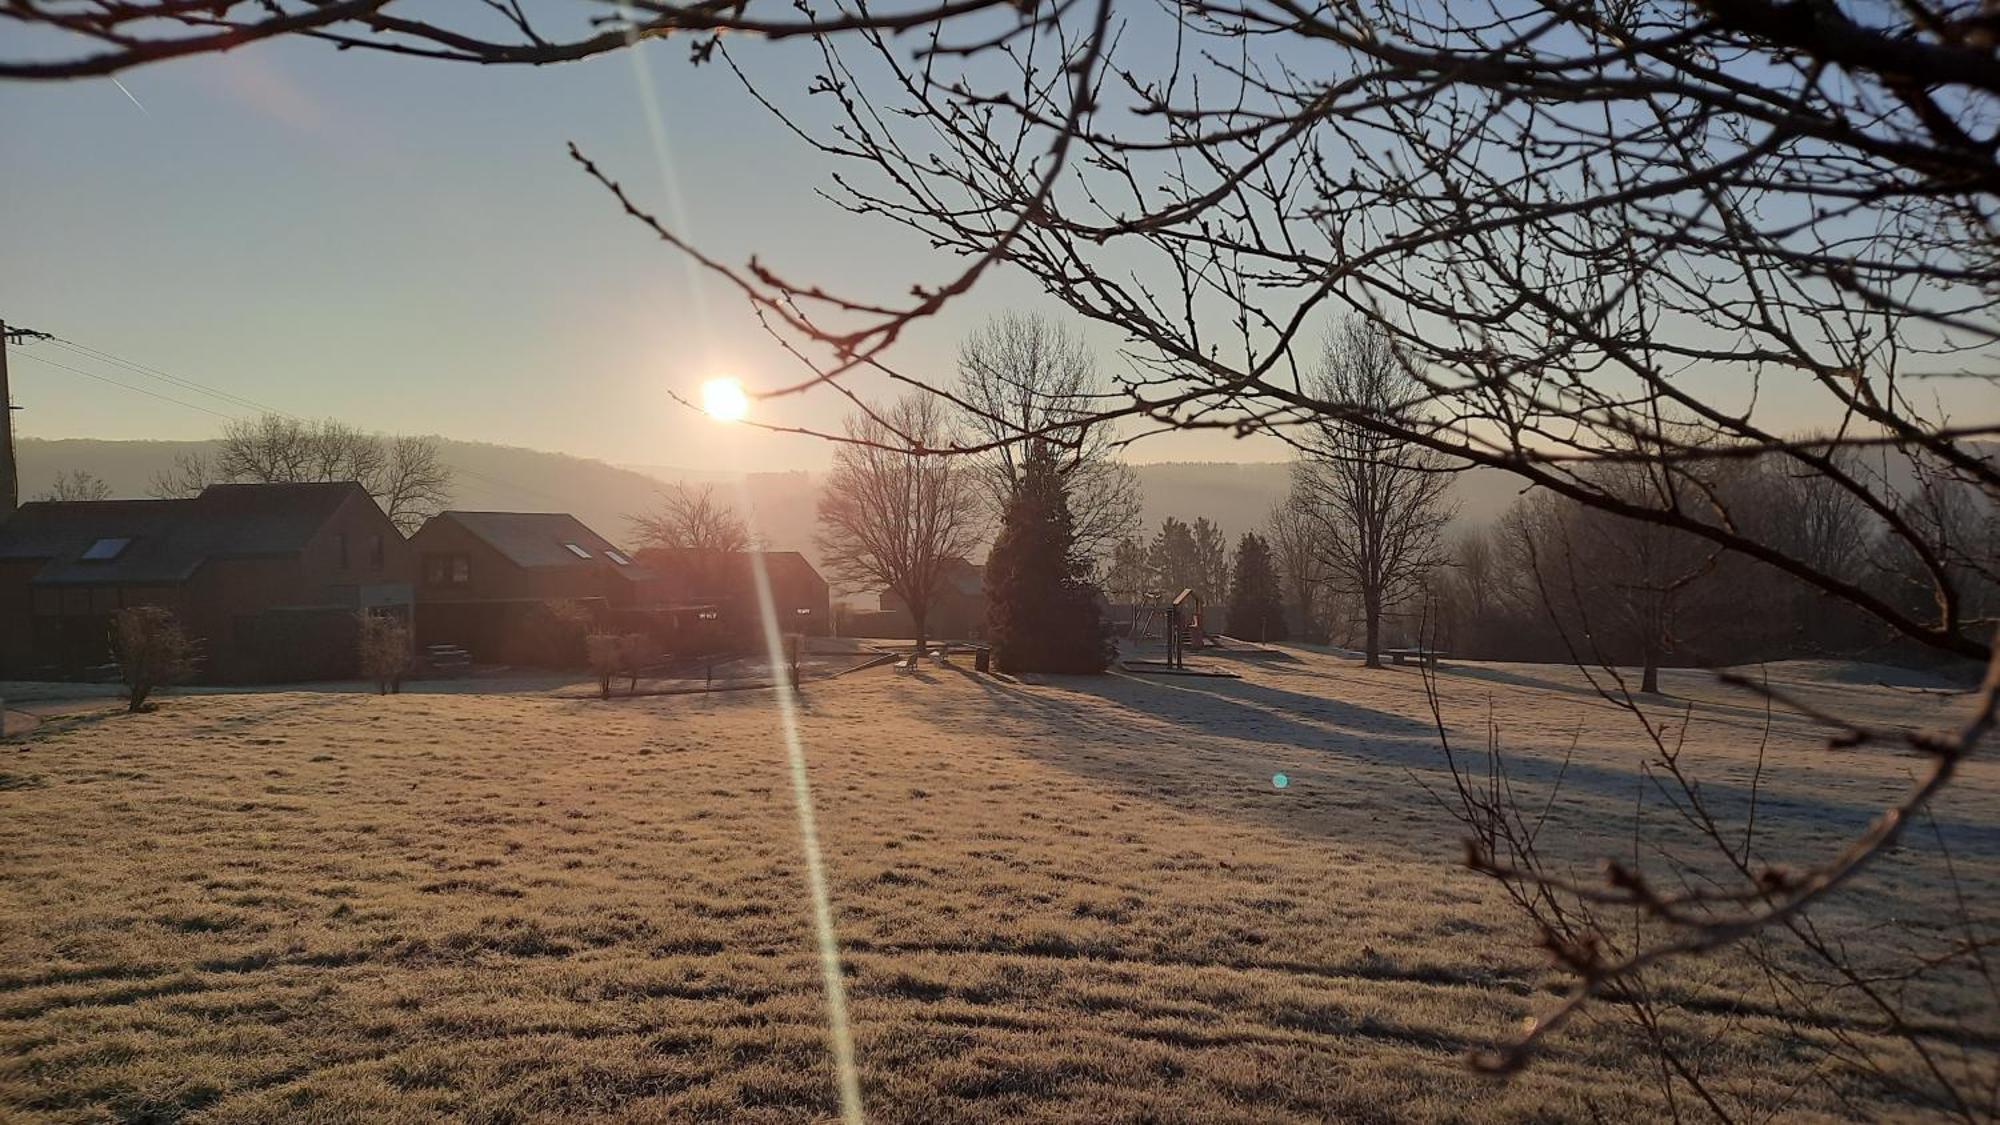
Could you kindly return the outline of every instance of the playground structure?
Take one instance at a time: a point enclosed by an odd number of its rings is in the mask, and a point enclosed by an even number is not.
[[[1186,649],[1218,647],[1219,642],[1203,626],[1204,599],[1191,588],[1185,588],[1169,600],[1162,592],[1146,592],[1136,605],[1128,636],[1135,640],[1164,639],[1167,651],[1166,664],[1172,668],[1183,668]]]

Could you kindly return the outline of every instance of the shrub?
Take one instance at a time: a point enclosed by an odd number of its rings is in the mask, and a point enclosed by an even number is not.
[[[518,632],[514,638],[512,662],[522,664],[555,668],[574,668],[586,665],[585,639],[594,624],[592,610],[583,603],[570,600],[549,600],[533,606],[521,620]]]
[[[358,616],[358,659],[361,676],[376,681],[380,694],[399,693],[401,685],[414,663],[413,639],[409,626],[399,618],[363,611]]]
[[[602,699],[610,699],[613,679],[622,676],[629,678],[628,694],[635,693],[638,678],[649,647],[648,637],[641,633],[620,634],[593,632],[585,637],[585,648],[589,666],[598,679]]]
[[[128,711],[135,713],[145,709],[148,696],[156,687],[183,682],[193,676],[196,665],[196,646],[171,611],[161,606],[133,606],[119,611],[113,618],[111,644],[127,688]]]

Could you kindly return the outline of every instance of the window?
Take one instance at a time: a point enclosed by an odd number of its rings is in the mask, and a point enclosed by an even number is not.
[[[81,556],[82,561],[102,562],[114,560],[122,554],[132,541],[130,538],[99,538]]]
[[[370,564],[372,569],[379,570],[383,569],[385,565],[385,549],[383,536],[377,534],[372,538],[370,550]]]
[[[565,542],[564,545],[567,550],[580,559],[588,559],[592,557],[591,553],[584,548],[573,542]]]
[[[631,560],[620,551],[613,549],[607,549],[604,553],[607,558],[615,564],[621,566],[626,566],[631,565]]]
[[[430,586],[463,585],[469,583],[469,557],[463,554],[428,553],[423,556],[423,572],[425,584]]]

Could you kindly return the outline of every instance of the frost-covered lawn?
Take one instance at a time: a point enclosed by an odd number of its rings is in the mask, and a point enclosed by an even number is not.
[[[764,691],[600,702],[537,695],[182,695],[150,715],[57,719],[0,754],[0,1114],[68,1120],[817,1120],[838,1113],[798,824],[774,697]],[[1633,1034],[1613,1012],[1576,1025],[1533,1070],[1504,1085],[1468,1074],[1462,1058],[1546,1006],[1554,978],[1496,889],[1456,867],[1460,832],[1429,792],[1447,783],[1418,673],[1302,653],[1288,663],[1240,663],[1244,680],[1121,678],[1019,684],[942,669],[868,672],[809,687],[800,708],[868,1118],[880,1121],[1241,1121],[1657,1115],[1663,1108]],[[1571,754],[1548,834],[1581,861],[1603,847],[1628,853],[1646,754],[1634,724],[1561,669],[1470,665],[1443,674],[1447,721],[1473,747],[1491,718],[1533,798]],[[1888,750],[1826,751],[1806,721],[1772,717],[1758,815],[1774,845],[1827,846],[1905,782],[1915,762]],[[1722,961],[1674,975],[1689,1035],[1720,1034],[1705,1063],[1728,1089],[1789,1113],[1854,1113],[1805,1076],[1814,1054],[1774,1031],[1750,974]],[[1762,705],[1675,672],[1662,715],[1693,702],[1687,754],[1725,807],[1750,776],[1767,723]],[[1939,817],[1961,879],[1989,903],[2000,868],[2000,772],[1979,760]],[[1785,670],[1812,699],[1894,722],[1941,724],[1964,702],[1803,665]],[[1857,891],[1851,924],[1923,913],[1946,894],[1928,830]]]

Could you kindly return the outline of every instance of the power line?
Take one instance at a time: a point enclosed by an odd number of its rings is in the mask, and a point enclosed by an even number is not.
[[[229,420],[233,420],[234,416],[124,382],[74,367],[24,349],[15,353],[18,357],[28,359],[111,385],[146,395],[153,398]]]
[[[54,343],[103,362],[108,362],[140,374],[148,376],[234,404],[269,413],[283,414],[286,413],[252,399],[171,374],[155,367],[129,360],[103,350],[90,347],[62,337],[52,335],[47,338]]]
[[[300,422],[309,421],[302,416],[141,363],[49,333],[34,333],[43,339],[95,359],[180,388],[211,396],[221,401]],[[23,349],[15,353],[54,367],[230,421],[237,421],[237,416],[74,367]],[[506,490],[535,497],[558,504],[566,504],[567,500],[557,496],[461,467],[454,467],[453,473]]]

